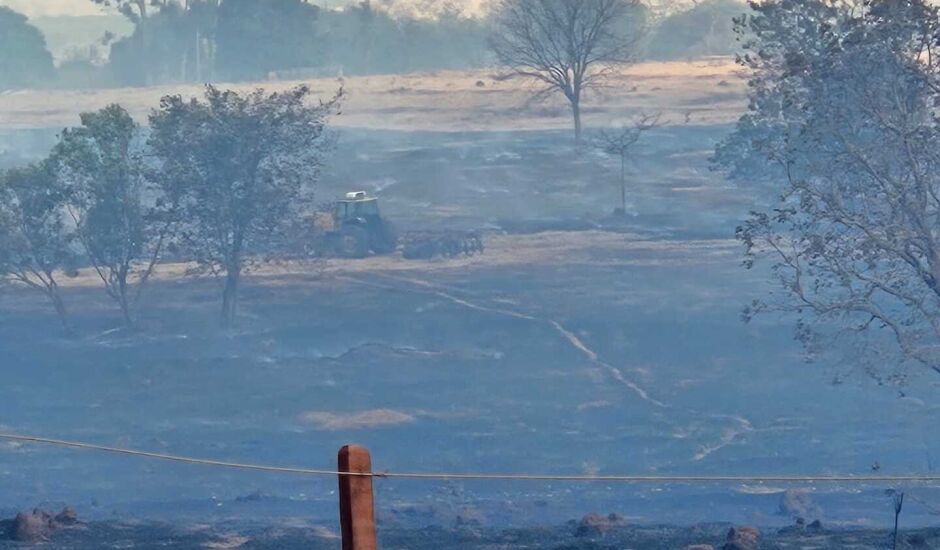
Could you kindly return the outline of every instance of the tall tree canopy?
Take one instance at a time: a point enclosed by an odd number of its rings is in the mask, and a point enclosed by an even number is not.
[[[236,317],[239,284],[246,265],[253,260],[262,259],[282,237],[286,227],[297,220],[317,178],[324,150],[329,146],[326,130],[327,117],[333,112],[340,98],[315,106],[307,105],[311,92],[306,86],[270,95],[261,90],[244,95],[209,86],[203,100],[185,100],[178,96],[165,97],[150,118],[152,133],[149,142],[153,154],[161,165],[161,185],[168,196],[180,197],[180,224],[182,241],[192,256],[205,270],[219,276],[223,283],[221,320],[224,326],[231,326]]]
[[[416,17],[408,10],[397,10],[384,1],[378,10],[368,1],[348,4],[341,9],[325,9],[313,0],[86,0],[120,9],[134,25],[134,32],[110,44],[108,71],[112,81],[122,85],[142,86],[170,82],[203,82],[221,80],[263,80],[273,75],[306,76],[319,71],[352,74],[403,72],[482,66],[490,62],[486,21],[466,15],[447,1],[411,6],[432,17]]]
[[[164,82],[203,81],[211,79],[215,52],[214,37],[218,7],[221,0],[189,0],[184,3],[168,1],[152,3],[149,8],[139,6],[136,1],[122,2],[123,10],[135,24],[134,33],[114,43],[111,47],[109,68],[115,81],[127,85],[146,85]]]
[[[673,59],[692,58],[702,56],[733,55],[738,47],[734,19],[743,14],[748,8],[739,0],[705,0],[696,3],[689,9],[670,14],[661,21],[649,38],[647,45],[647,56],[653,59]]]
[[[53,306],[66,330],[70,330],[65,304],[60,292],[59,279],[62,272],[74,269],[76,256],[71,245],[72,235],[65,211],[67,194],[57,178],[54,168],[49,161],[0,173],[0,281],[14,282],[38,291],[45,295]]]
[[[747,247],[749,265],[767,259],[779,283],[779,290],[753,304],[747,315],[768,311],[790,312],[799,318],[798,336],[813,350],[832,337],[852,340],[850,349],[864,351],[873,374],[883,379],[904,378],[911,363],[926,365],[940,372],[940,126],[936,114],[940,81],[934,50],[940,31],[938,8],[923,1],[872,0],[862,3],[838,0],[771,0],[750,5],[755,14],[737,20],[741,31],[750,36],[742,61],[752,72],[749,109],[729,139],[718,149],[716,159],[737,181],[775,185],[780,198],[752,216],[737,232]]]
[[[114,7],[134,23],[139,23],[145,20],[154,13],[174,3],[174,0],[90,0],[96,4],[108,7]]]
[[[145,167],[142,157],[142,140],[138,126],[120,105],[111,105],[99,111],[81,114],[81,126],[64,131],[51,157],[68,198],[66,209],[69,213],[78,242],[84,250],[86,258],[101,280],[107,293],[119,306],[126,324],[132,326],[135,321],[135,307],[162,251],[170,226],[166,198],[145,178]]]
[[[52,56],[47,49],[45,40],[41,32],[29,23],[26,17],[4,6],[0,6],[0,89],[10,89],[48,85],[55,77],[55,69]]]
[[[217,60],[216,68],[221,78],[239,80],[258,80],[277,70],[313,67],[319,64],[322,54],[317,34],[317,22],[320,8],[304,0],[227,0],[219,7],[216,34]]]
[[[401,13],[394,16],[384,9],[376,9],[367,1],[341,10],[320,10],[318,30],[319,48],[325,55],[324,65],[333,68],[341,68],[347,74],[396,73],[445,69],[457,69],[487,65],[491,62],[487,41],[487,26],[485,21],[464,16],[454,10],[435,11],[436,18],[417,19]]]
[[[318,37],[318,23],[319,8],[306,0],[190,0],[183,2],[165,0],[148,4],[132,0],[94,0],[99,3],[117,5],[135,24],[134,34],[116,42],[111,49],[110,65],[116,80],[125,84],[142,85],[164,82],[203,81],[216,79],[239,80],[261,80],[274,71],[313,67],[322,63],[325,48]]]

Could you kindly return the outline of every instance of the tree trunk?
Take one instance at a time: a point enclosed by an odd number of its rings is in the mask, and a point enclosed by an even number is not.
[[[120,291],[121,293],[118,300],[126,328],[135,328],[135,323],[127,295],[126,288]]]
[[[580,143],[582,136],[582,123],[581,118],[580,97],[575,96],[570,99],[574,123],[575,137],[577,142]]]
[[[145,29],[146,23],[145,21],[141,21],[138,25],[139,34],[138,38],[139,42],[139,52],[138,52],[141,74],[143,78],[142,82],[144,86],[152,86],[152,69],[150,65],[150,60],[147,54],[147,30]]]
[[[195,81],[202,81],[202,67],[201,58],[202,48],[202,44],[201,33],[197,28],[195,36]]]
[[[66,334],[71,335],[73,334],[73,329],[69,321],[67,310],[56,286],[49,287],[47,292],[50,299]]]
[[[626,197],[625,174],[625,155],[621,155],[621,172],[620,176],[621,192],[621,206],[622,214],[625,215],[626,213]]]
[[[223,299],[221,317],[221,324],[223,328],[231,328],[234,324],[237,311],[237,302],[238,288],[240,276],[240,268],[232,268],[227,271],[223,292]]]
[[[184,48],[182,58],[180,63],[179,74],[180,82],[188,82],[190,52],[189,48]]]

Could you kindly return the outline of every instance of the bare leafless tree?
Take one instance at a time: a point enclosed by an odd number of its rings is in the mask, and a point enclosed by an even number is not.
[[[597,139],[597,147],[605,153],[618,156],[620,162],[620,169],[621,213],[626,213],[626,164],[631,152],[643,134],[659,125],[660,113],[655,114],[643,114],[613,130],[603,130],[599,132]]]
[[[500,63],[510,68],[512,75],[530,78],[544,85],[537,95],[544,96],[555,93],[562,93],[571,105],[576,137],[579,141],[582,133],[581,102],[585,91],[600,84],[613,65],[631,61],[643,26],[630,18],[640,19],[641,9],[640,0],[503,0],[496,5],[495,29],[490,41],[491,46]]]

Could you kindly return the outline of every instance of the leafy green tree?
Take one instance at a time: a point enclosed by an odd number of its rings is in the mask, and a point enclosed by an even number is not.
[[[220,278],[223,283],[221,321],[224,327],[232,326],[237,314],[239,284],[246,267],[254,261],[263,261],[283,236],[284,228],[298,220],[317,179],[324,154],[330,144],[327,133],[327,118],[338,105],[342,91],[330,101],[314,106],[307,105],[312,92],[306,87],[270,94],[260,90],[243,95],[208,86],[203,100],[185,100],[179,96],[165,96],[150,118],[152,132],[149,142],[152,153],[160,164],[160,182],[166,195],[180,197],[181,242],[203,270]]]
[[[44,37],[40,31],[28,23],[27,17],[0,5],[0,89],[31,87],[46,85],[55,79],[55,69],[52,56],[47,49]]]
[[[0,277],[5,281],[20,284],[40,292],[49,299],[66,331],[71,332],[66,307],[61,294],[59,282],[60,273],[73,271],[76,258],[71,244],[72,240],[65,213],[66,194],[58,182],[55,171],[48,161],[23,168],[12,169],[0,174]]]
[[[85,251],[88,260],[101,280],[108,295],[117,303],[127,326],[134,326],[136,305],[160,257],[170,229],[170,220],[166,211],[167,202],[147,180],[140,150],[142,144],[139,127],[120,105],[111,105],[97,112],[81,114],[81,126],[65,130],[51,157],[70,199],[66,207],[74,226],[77,239]]]

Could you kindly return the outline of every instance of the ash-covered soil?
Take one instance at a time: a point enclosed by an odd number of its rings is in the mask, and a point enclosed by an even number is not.
[[[619,164],[591,149],[574,147],[567,131],[420,132],[344,130],[319,191],[324,201],[352,188],[379,194],[385,214],[402,229],[460,227],[484,231],[488,254],[468,259],[409,262],[396,256],[345,262],[278,264],[254,271],[246,278],[238,329],[217,330],[218,287],[215,281],[183,278],[184,266],[165,266],[143,297],[140,332],[121,331],[119,315],[88,273],[66,282],[65,294],[80,336],[66,339],[42,298],[16,288],[0,296],[0,429],[202,458],[331,469],[338,447],[354,441],[371,447],[377,471],[573,474],[869,474],[876,462],[884,475],[929,472],[937,455],[935,381],[924,377],[900,393],[871,383],[851,365],[804,361],[789,319],[765,318],[746,326],[739,317],[744,304],[768,290],[767,272],[742,270],[733,227],[773,191],[735,188],[708,170],[709,152],[728,126],[681,124],[655,129],[638,149],[629,176],[628,216],[612,228],[609,218],[616,201]],[[646,548],[657,529],[625,528],[599,538],[575,538],[566,522],[595,509],[621,514],[631,526],[722,521],[765,526],[766,542],[798,516],[876,542],[893,519],[889,489],[907,490],[903,526],[933,525],[938,491],[924,486],[777,484],[646,485],[403,481],[377,480],[377,506],[385,537],[404,548],[440,548],[443,541],[507,548],[518,527],[534,548]],[[269,527],[243,531],[245,525],[283,525],[285,518],[299,518],[305,529],[317,520],[335,534],[336,480],[209,469],[41,447],[0,443],[0,518],[37,506],[74,505],[92,527],[63,536],[102,533],[98,542],[142,529],[144,542],[184,537],[185,544],[237,544],[200,525],[228,525],[250,544],[286,545],[310,537],[308,530],[274,538]],[[49,137],[26,132],[21,157],[35,156]],[[723,528],[702,539],[686,541],[720,544]],[[786,536],[810,549],[813,538]],[[787,505],[788,489],[805,496]],[[441,538],[460,522],[459,537]],[[659,548],[678,548],[668,536]]]
[[[783,321],[741,324],[737,296],[743,284],[758,286],[759,274],[741,277],[731,242],[642,240],[623,234],[575,233],[557,240],[582,245],[515,264],[437,264],[435,269],[301,273],[258,275],[246,282],[240,326],[230,333],[216,330],[216,285],[211,281],[161,281],[149,289],[141,333],[114,330],[116,315],[98,289],[81,286],[66,290],[83,336],[73,340],[57,335],[54,319],[31,294],[7,295],[0,328],[5,355],[0,413],[3,429],[204,458],[331,469],[339,446],[356,441],[372,448],[376,471],[584,474],[745,474],[867,473],[876,461],[889,473],[921,472],[924,453],[931,453],[931,415],[913,387],[904,398],[860,381],[833,387],[823,366],[804,365]],[[725,521],[784,526],[797,515],[838,527],[886,526],[892,502],[882,485],[804,484],[621,485],[608,483],[376,481],[377,505],[386,522],[406,528],[448,525],[467,517],[488,528],[557,524],[600,508],[641,523]],[[336,506],[335,480],[222,470],[33,446],[0,445],[0,511],[12,512],[49,502],[75,505],[89,519],[116,517],[208,522],[303,517],[333,518]],[[912,485],[905,525],[930,525],[936,491]],[[801,489],[807,497],[795,506],[783,504],[786,489]]]
[[[603,531],[585,531],[581,522],[572,521],[562,526],[497,530],[471,525],[414,529],[380,528],[380,547],[386,550],[438,550],[444,548],[460,550],[538,549],[553,550],[620,550],[624,549],[667,550],[693,548],[697,550],[720,549],[733,537],[729,535],[734,526],[727,524],[703,524],[687,527],[660,525],[614,527]],[[41,547],[65,550],[95,550],[107,548],[146,549],[332,550],[339,547],[337,535],[329,529],[318,527],[231,524],[180,526],[164,523],[92,522],[60,531],[41,543]],[[756,546],[733,546],[731,550],[844,550],[879,550],[892,547],[893,533],[887,530],[802,530],[790,528],[779,530],[759,530]],[[900,532],[898,539],[898,549],[940,549],[940,529],[920,529]],[[0,549],[24,548],[23,544],[6,541],[0,536]]]

